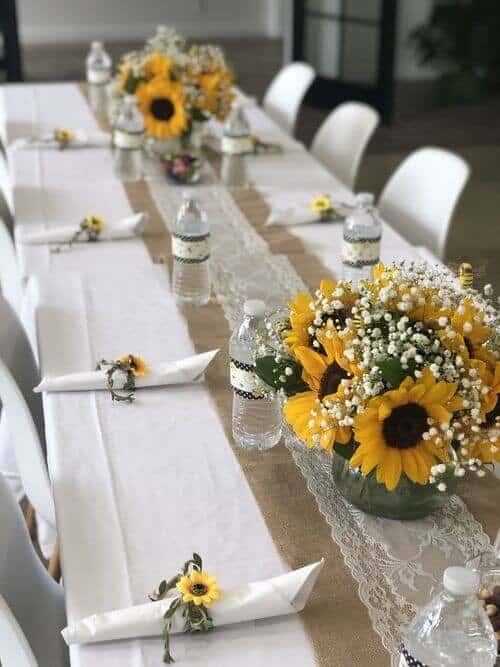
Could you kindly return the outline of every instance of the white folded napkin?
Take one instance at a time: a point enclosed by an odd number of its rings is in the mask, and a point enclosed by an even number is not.
[[[216,349],[177,361],[160,364],[150,367],[148,373],[143,377],[135,378],[135,388],[152,387],[166,385],[189,383],[200,379],[205,370],[220,350]],[[36,393],[45,392],[80,391],[103,390],[107,388],[106,381],[106,370],[102,370],[74,373],[66,375],[53,377],[44,377],[39,385],[33,389]],[[117,380],[115,387],[119,388],[120,384]]]
[[[39,231],[30,231],[29,226],[21,226],[16,229],[16,239],[19,243],[31,245],[35,245],[53,243],[66,243],[70,241],[78,227],[79,223],[73,225],[67,225]],[[99,240],[113,240],[130,238],[141,235],[147,222],[148,218],[147,213],[139,213],[132,216],[128,217],[116,222],[110,223],[105,222],[104,228],[99,236]],[[83,236],[78,241],[85,241],[85,237]]]
[[[209,610],[215,627],[300,612],[305,605],[324,563],[323,559],[316,563],[274,578],[242,585],[228,590],[221,589],[220,598],[211,605]],[[172,596],[162,600],[90,616],[61,630],[67,645],[152,636],[161,636],[164,625],[164,614],[168,609],[172,601]],[[179,633],[184,631],[184,621],[180,613],[173,616],[171,633]]]
[[[74,137],[65,149],[66,150],[74,148],[101,148],[111,146],[111,134],[106,132],[98,131],[89,132],[84,130],[74,130]],[[36,136],[20,138],[14,141],[9,147],[14,150],[19,149],[60,149],[59,143],[55,140],[53,132]]]
[[[293,192],[288,193],[289,201],[288,205],[279,204],[274,206],[271,203],[271,211],[266,221],[266,226],[277,225],[286,226],[316,223],[321,222],[319,213],[312,211],[311,207],[311,203],[314,197],[313,195],[309,201],[294,201],[295,199]],[[338,202],[332,197],[332,205],[338,216],[332,218],[331,222],[340,221],[344,219],[350,212],[350,206],[343,202]]]

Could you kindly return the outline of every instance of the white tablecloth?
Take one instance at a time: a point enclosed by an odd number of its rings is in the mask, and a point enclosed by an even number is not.
[[[53,486],[64,573],[69,622],[92,613],[144,602],[148,592],[195,550],[203,555],[207,567],[225,586],[270,577],[285,571],[243,474],[229,446],[204,384],[195,386],[142,390],[133,406],[112,404],[106,392],[44,395],[49,468]],[[51,255],[46,248],[25,248],[21,254],[24,270],[37,275],[34,299],[37,311],[40,360],[43,374],[60,374],[92,368],[98,358],[137,352],[153,363],[190,355],[194,351],[184,322],[171,295],[165,267],[152,265],[141,239],[84,245]],[[17,224],[49,225],[75,223],[91,212],[116,219],[131,213],[122,185],[113,178],[111,152],[107,149],[68,151],[20,151],[10,155],[14,179]],[[183,665],[225,666],[244,665],[311,665],[315,662],[312,648],[299,619],[293,616],[218,630],[212,635],[175,638],[174,654]],[[8,86],[5,91],[10,139],[59,126],[96,130],[96,124],[76,86],[68,85]],[[281,188],[310,187],[347,192],[310,155],[293,147],[288,153],[248,158],[249,175],[256,185]],[[161,641],[135,640],[101,645],[72,647],[72,667],[161,667]],[[333,270],[338,270],[340,226],[315,225],[289,228]],[[385,259],[416,256],[414,250],[386,227],[383,246]],[[266,138],[280,139],[268,122]],[[250,118],[262,118],[260,110],[248,111]]]

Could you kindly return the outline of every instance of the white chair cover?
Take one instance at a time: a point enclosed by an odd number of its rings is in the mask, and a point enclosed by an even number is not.
[[[265,111],[284,131],[293,136],[299,110],[304,97],[315,77],[315,70],[306,63],[297,62],[286,65],[272,80],[263,99],[262,106]]]

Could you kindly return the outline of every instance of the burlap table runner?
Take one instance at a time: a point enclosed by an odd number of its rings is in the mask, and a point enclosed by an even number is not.
[[[283,559],[292,569],[325,556],[325,568],[301,617],[315,650],[318,665],[345,667],[353,665],[388,666],[390,658],[373,628],[366,607],[357,596],[357,583],[353,579],[336,544],[332,539],[329,527],[319,510],[288,450],[282,444],[263,454],[247,452],[233,444],[231,428],[232,395],[228,382],[228,365],[227,344],[230,332],[222,309],[213,299],[206,307],[181,309],[197,352],[218,347],[222,350],[206,374],[206,385],[237,460],[240,464],[273,539]],[[249,221],[267,242],[274,254],[286,254],[301,279],[314,290],[322,278],[333,278],[317,258],[306,251],[301,241],[281,226],[264,226],[269,207],[255,189],[231,190],[236,202]],[[145,181],[123,184],[133,210],[147,212],[150,218],[143,237],[154,263],[162,260],[170,272],[172,267],[170,235]],[[490,479],[474,485],[466,502],[491,539],[498,529],[498,480]],[[107,119],[96,115],[101,129],[110,130]],[[217,158],[213,158],[214,167],[218,169]],[[85,97],[88,91],[82,86]]]

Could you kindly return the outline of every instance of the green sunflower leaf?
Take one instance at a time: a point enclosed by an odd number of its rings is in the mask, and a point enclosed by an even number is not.
[[[302,366],[295,360],[291,358],[283,358],[277,363],[274,355],[268,355],[257,359],[255,367],[255,372],[258,377],[275,390],[283,389],[287,396],[292,396],[301,392],[308,391],[310,387],[302,380]],[[287,373],[286,368],[291,369],[291,374]]]
[[[396,358],[390,357],[378,363],[382,379],[388,389],[394,389],[398,388],[402,381],[409,376],[414,377],[415,365],[412,359],[408,363],[408,368],[403,368],[400,360]]]

